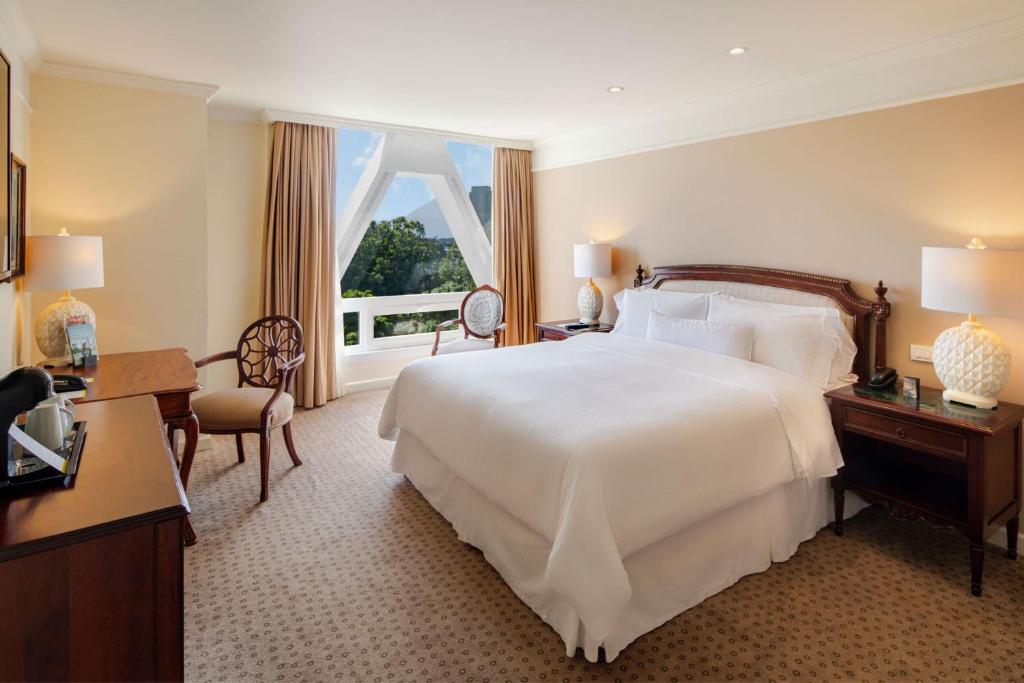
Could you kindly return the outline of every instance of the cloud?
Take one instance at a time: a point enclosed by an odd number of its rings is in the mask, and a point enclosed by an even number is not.
[[[492,170],[492,148],[482,145],[450,141],[448,145],[448,149],[464,183],[468,188],[477,185],[490,185]]]
[[[352,166],[357,167],[364,166],[372,157],[383,135],[382,133],[376,132],[369,132],[370,139],[363,148],[359,155],[352,161]]]

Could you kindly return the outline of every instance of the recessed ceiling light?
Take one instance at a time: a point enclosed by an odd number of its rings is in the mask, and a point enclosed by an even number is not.
[[[741,55],[747,52],[747,48],[742,46],[737,46],[728,50],[729,55]]]
[[[610,93],[619,93],[623,92],[625,88],[622,86],[611,86],[606,89]]]

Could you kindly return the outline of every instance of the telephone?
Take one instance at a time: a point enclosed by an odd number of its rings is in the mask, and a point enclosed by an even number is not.
[[[53,374],[53,391],[58,392],[66,392],[83,390],[87,389],[87,381],[82,377],[77,375]]]
[[[873,389],[888,389],[894,385],[898,377],[898,374],[895,368],[884,367],[877,370],[873,373],[868,383],[869,387]]]

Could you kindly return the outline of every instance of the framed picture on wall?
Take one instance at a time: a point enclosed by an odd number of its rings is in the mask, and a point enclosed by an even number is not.
[[[14,247],[21,248],[24,242],[23,237],[16,246],[12,236],[10,214],[11,164],[6,163],[0,173],[0,282],[10,282],[14,276]],[[0,51],[0,154],[3,154],[3,158],[10,159],[10,88],[11,70],[10,63],[4,54]]]
[[[11,177],[9,221],[10,227],[11,279],[23,276],[25,272],[26,211],[26,191],[27,169],[26,165],[17,155],[11,154]]]

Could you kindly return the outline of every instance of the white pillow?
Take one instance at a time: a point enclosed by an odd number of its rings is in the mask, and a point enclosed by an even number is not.
[[[649,315],[652,309],[672,317],[704,320],[707,316],[710,295],[706,293],[675,292],[648,289],[644,290],[625,290],[619,315],[612,333],[617,334],[646,338]]]
[[[752,325],[756,328],[751,360],[777,368],[808,380],[822,388],[827,388],[838,378],[849,372],[856,349],[850,338],[847,346],[842,337],[850,337],[840,319],[838,310],[824,307],[804,307],[745,300],[716,293],[711,297],[708,319],[715,322]]]
[[[728,297],[734,301],[743,302],[767,308],[780,315],[807,315],[811,313],[819,313],[825,316],[827,325],[834,331],[839,343],[839,347],[832,361],[829,373],[829,381],[827,386],[831,388],[838,383],[848,383],[857,375],[851,375],[853,363],[857,353],[857,347],[837,308],[829,307],[804,306],[778,303],[760,302],[732,297]]]
[[[739,325],[672,317],[663,314],[653,309],[650,313],[647,334],[647,339],[665,342],[747,360],[751,359],[755,330],[752,325]]]

